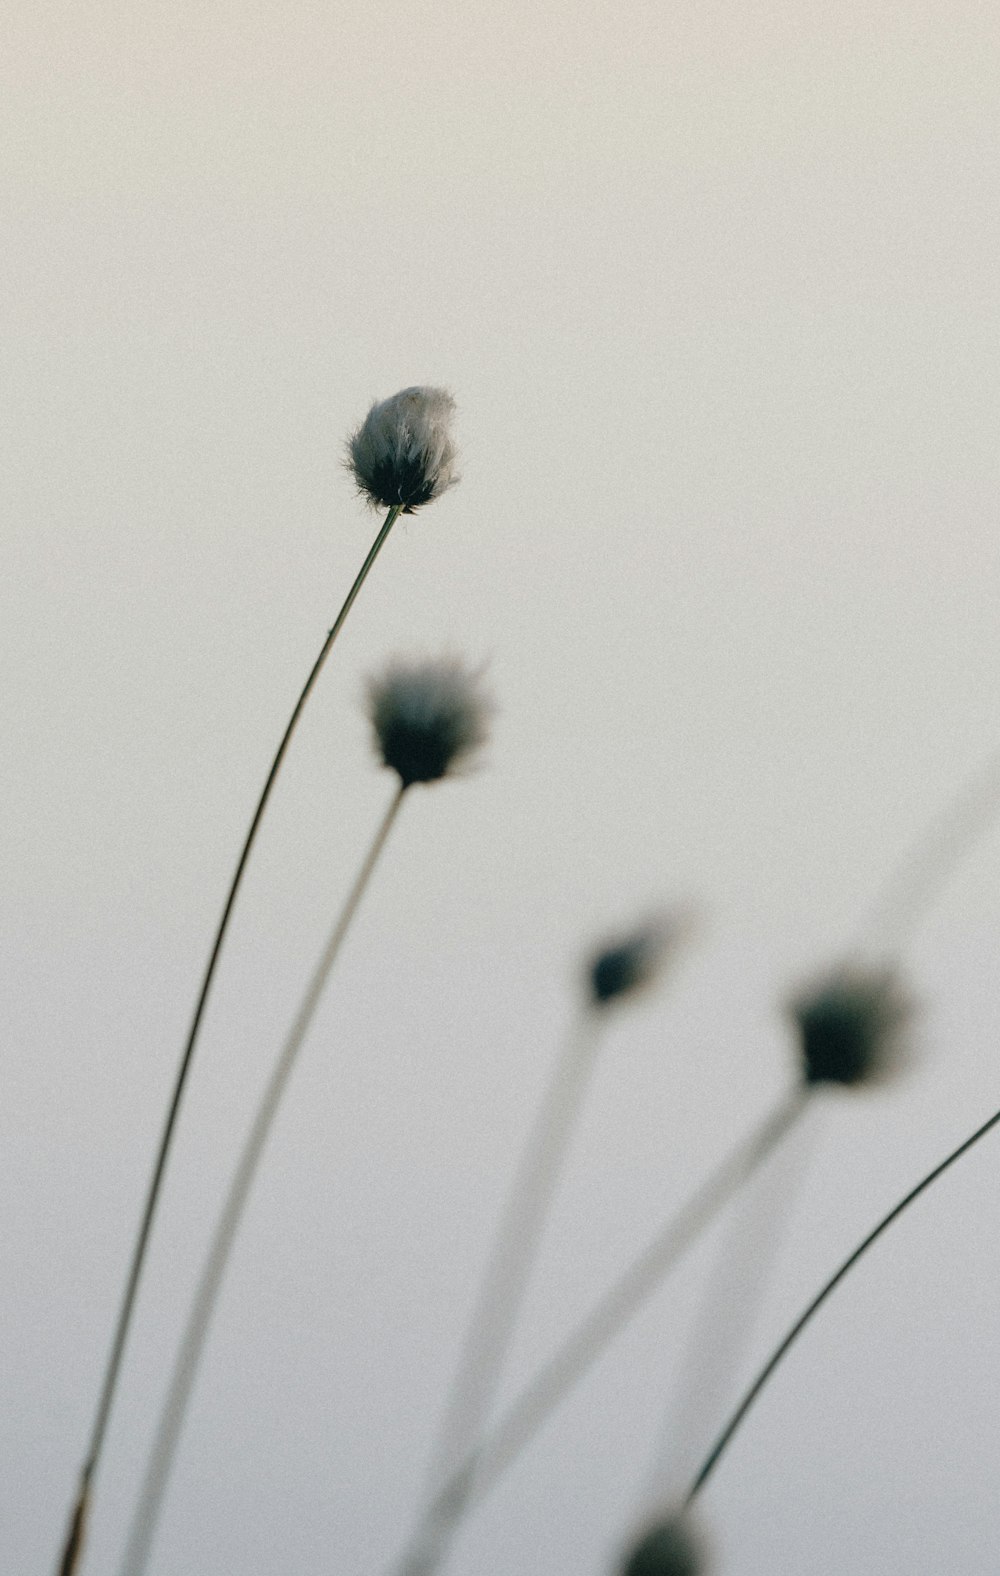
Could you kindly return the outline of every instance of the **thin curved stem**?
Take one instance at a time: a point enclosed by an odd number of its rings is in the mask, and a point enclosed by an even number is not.
[[[705,1485],[739,1427],[775,1371],[815,1314],[849,1272],[897,1218],[954,1163],[1000,1122],[1000,1110],[998,1110],[917,1183],[873,1228],[830,1277],[791,1327],[751,1384],[713,1445],[688,1491],[685,1504],[690,1505]]]
[[[472,1449],[429,1506],[398,1567],[399,1572],[421,1572],[423,1549],[434,1544],[440,1523],[453,1532],[461,1519],[496,1485],[527,1447],[545,1421],[647,1301],[672,1268],[729,1199],[776,1147],[800,1115],[809,1097],[804,1087],[797,1085],[725,1159],[682,1208],[662,1228],[520,1394],[481,1444]]]
[[[213,977],[241,882],[263,815],[284,758],[306,702],[315,685],[333,645],[362,586],[403,506],[391,507],[315,661],[294,708],[274,758],[247,833],[234,872],[210,953],[175,1080],[144,1204],[96,1410],[87,1454],[80,1476],[77,1495],[59,1565],[59,1576],[73,1576],[81,1555],[93,1481],[101,1455],[150,1236],[181,1103]]]
[[[262,1153],[283,1094],[330,973],[406,792],[402,784],[393,796],[313,975],[263,1094],[237,1166],[208,1253],[183,1336],[160,1417],[122,1565],[121,1576],[141,1576],[147,1562],[204,1344],[229,1258]]]

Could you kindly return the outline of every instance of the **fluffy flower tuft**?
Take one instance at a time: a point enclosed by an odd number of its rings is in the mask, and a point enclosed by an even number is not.
[[[587,966],[586,978],[593,1005],[603,1006],[653,983],[688,926],[685,918],[679,915],[669,916],[661,914],[647,920],[625,935],[610,940],[592,958]]]
[[[347,463],[359,490],[376,507],[402,506],[402,513],[411,513],[436,498],[459,479],[455,471],[456,454],[450,428],[455,409],[454,398],[442,388],[410,387],[371,407],[364,421],[347,442]]]
[[[622,1565],[622,1576],[704,1576],[708,1568],[701,1538],[696,1535],[688,1516],[674,1515],[649,1527],[631,1548]]]
[[[384,764],[399,773],[403,787],[439,780],[467,758],[486,741],[493,705],[479,690],[480,671],[469,671],[454,657],[407,663],[396,661],[381,674],[368,682],[368,708],[375,735],[375,747]]]
[[[904,1031],[914,1014],[914,1005],[893,967],[874,968],[846,967],[795,997],[788,1008],[799,1038],[803,1077],[808,1085],[831,1083],[852,1087],[882,1081],[896,1072],[905,1058]]]

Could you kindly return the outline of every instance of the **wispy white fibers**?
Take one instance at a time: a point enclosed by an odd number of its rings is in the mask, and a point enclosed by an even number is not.
[[[456,455],[450,430],[456,402],[446,390],[428,387],[411,387],[373,406],[348,443],[348,463],[360,492],[376,507],[400,507],[404,513],[411,513],[440,495],[459,479],[455,471]]]

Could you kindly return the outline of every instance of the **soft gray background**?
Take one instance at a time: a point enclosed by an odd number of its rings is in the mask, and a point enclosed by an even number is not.
[[[229,1277],[157,1548],[155,1576],[372,1576],[399,1546],[417,1501],[430,1435],[515,1150],[572,1011],[581,949],[655,900],[696,900],[703,925],[671,985],[620,1018],[579,1133],[509,1377],[521,1380],[678,1199],[783,1085],[791,1050],[777,1007],[791,986],[839,953],[884,874],[1000,738],[997,495],[1000,21],[971,3],[542,3],[15,0],[5,19],[2,70],[2,938],[0,1565],[19,1576],[51,1571],[83,1448],[155,1134],[238,843],[290,705],[374,530],[341,468],[342,441],[372,400],[413,382],[446,383],[460,400],[462,486],[394,534],[311,706],[247,882],[206,1027],[103,1474],[86,1573],[112,1572],[180,1320],[221,1189],[276,1043],[391,786],[372,764],[359,703],[364,674],[393,654],[451,649],[486,659],[502,711],[483,770],[408,803],[289,1094]],[[988,1143],[915,1211],[816,1324],[721,1469],[703,1508],[727,1576],[926,1576],[997,1569],[998,1145]],[[906,958],[925,1004],[915,1075],[878,1097],[830,1100],[753,1345],[759,1356],[855,1236],[999,1099],[1000,833],[981,842],[917,932]],[[707,1260],[703,1253],[633,1329],[476,1518],[455,1553],[454,1573],[606,1572],[634,1516]]]

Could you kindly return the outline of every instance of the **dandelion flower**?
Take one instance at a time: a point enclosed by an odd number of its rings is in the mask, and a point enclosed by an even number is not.
[[[479,673],[468,670],[453,657],[409,663],[395,662],[369,683],[368,698],[376,749],[385,765],[398,773],[403,787],[439,780],[463,762],[485,742],[492,705],[478,690]]]
[[[808,1086],[826,1083],[854,1086],[882,1081],[896,1071],[904,1055],[903,1032],[913,1015],[913,1005],[894,968],[868,969],[856,967],[842,969],[791,1001],[789,1010],[799,1038],[803,1077]]]
[[[703,1576],[707,1569],[702,1542],[695,1534],[688,1516],[674,1515],[650,1527],[632,1547],[622,1564],[622,1576]]]
[[[436,498],[459,479],[455,471],[456,454],[450,430],[456,403],[446,390],[430,387],[410,387],[371,407],[363,423],[348,441],[347,463],[361,492],[375,507],[402,507],[402,513],[411,513]]]
[[[594,1005],[603,1006],[652,983],[660,971],[684,927],[681,920],[660,915],[648,920],[626,935],[611,940],[592,959],[587,968],[587,982]]]

